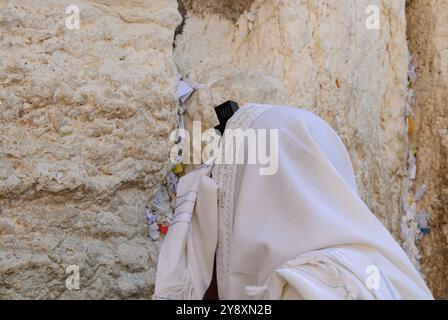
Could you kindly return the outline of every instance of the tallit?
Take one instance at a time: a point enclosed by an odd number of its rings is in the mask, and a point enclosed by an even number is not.
[[[200,205],[199,201],[202,190],[198,189],[198,198],[192,218],[203,219],[208,228],[199,228],[193,223],[171,227],[160,254],[156,285],[156,296],[170,298],[201,299],[212,273],[214,253],[212,247],[216,243],[216,265],[219,299],[432,299],[431,294],[420,275],[396,241],[370,211],[358,195],[352,166],[347,152],[340,138],[323,120],[308,112],[292,107],[249,104],[243,106],[227,123],[226,129],[278,129],[278,171],[272,175],[260,175],[260,164],[214,164],[212,179],[204,177],[202,169],[181,179],[181,189],[196,190],[197,180],[205,179],[207,200]],[[236,145],[240,152],[247,152],[246,147]],[[196,258],[202,267],[195,266]]]

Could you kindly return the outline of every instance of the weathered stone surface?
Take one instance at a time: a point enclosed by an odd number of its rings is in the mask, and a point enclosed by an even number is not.
[[[429,212],[431,232],[420,240],[420,246],[422,257],[422,269],[435,296],[442,299],[448,298],[448,194],[448,110],[447,106],[448,96],[448,1],[434,1],[412,0],[408,2],[407,12],[409,45],[414,58],[414,63],[417,74],[417,80],[413,87],[416,95],[415,108],[415,128],[414,139],[417,150],[417,186],[424,184],[428,187],[428,192],[418,204],[418,210]]]
[[[254,1],[255,0],[178,0],[180,13],[184,15],[187,11],[192,13],[203,17],[210,14],[217,14],[236,22],[242,13],[249,9]]]
[[[151,297],[157,248],[147,237],[142,212],[148,200],[168,171],[169,142],[168,135],[176,124],[177,101],[176,90],[176,74],[172,56],[172,47],[175,28],[181,22],[176,0],[90,1],[1,1],[0,6],[0,298],[108,298]],[[80,291],[70,291],[65,288],[66,267],[73,264],[80,267]],[[80,10],[80,30],[66,29],[66,6],[76,4]]]
[[[169,151],[168,135],[176,123],[176,64],[181,74],[202,85],[188,102],[187,126],[193,120],[202,120],[204,129],[216,124],[213,106],[229,99],[242,103],[249,102],[288,104],[312,110],[328,121],[342,137],[352,157],[361,194],[367,204],[398,239],[402,197],[405,190],[406,160],[408,147],[404,116],[406,100],[408,53],[406,35],[405,0],[340,0],[336,1],[258,0],[179,0],[179,10],[185,18],[182,24],[175,0],[82,0],[76,1],[0,0],[0,298],[149,298],[152,291],[159,244],[147,240],[143,219],[143,209],[167,172]],[[421,241],[423,269],[436,296],[446,298],[447,229],[446,224],[448,142],[446,102],[447,75],[446,22],[448,9],[444,1],[410,0],[408,10],[408,35],[418,75],[414,89],[417,97],[415,143],[419,147],[417,185],[426,184],[430,190],[418,205],[431,214],[432,233]],[[72,3],[80,7],[80,30],[68,30],[65,25],[66,7]],[[67,290],[65,283],[69,264],[80,267],[80,290]],[[380,30],[369,30],[365,24],[370,14],[365,11],[372,4],[381,9]],[[173,54],[174,31],[178,33]]]
[[[306,108],[322,116],[337,130],[348,148],[356,171],[361,195],[373,211],[398,238],[404,175],[407,145],[404,118],[408,57],[404,0],[364,1],[239,1],[241,8],[247,8],[234,22],[227,9],[236,1],[222,1],[221,13],[214,3],[207,6],[200,2],[180,1],[184,6],[185,20],[182,32],[176,37],[175,60],[181,74],[203,85],[191,99],[188,106],[190,120],[202,119],[207,127],[216,122],[212,107],[228,99],[239,102],[280,103]],[[366,27],[366,21],[370,15],[365,11],[371,4],[381,8],[380,30],[371,30]]]

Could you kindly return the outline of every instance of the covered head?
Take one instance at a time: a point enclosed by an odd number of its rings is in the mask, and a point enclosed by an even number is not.
[[[171,227],[161,249],[157,273],[155,298],[202,299],[212,278],[215,256],[218,294],[220,299],[432,299],[431,294],[420,275],[402,249],[367,207],[358,194],[350,158],[341,140],[331,127],[318,117],[308,112],[293,107],[250,104],[246,104],[229,119],[219,147],[211,162],[181,178],[179,184],[178,204]]]
[[[369,210],[358,194],[351,162],[343,143],[331,127],[320,118],[304,110],[283,106],[271,106],[251,104],[243,106],[226,124],[230,135],[234,129],[264,130],[270,133],[257,135],[257,155],[261,155],[259,147],[265,143],[269,162],[268,166],[259,159],[254,163],[236,164],[227,163],[215,164],[212,177],[218,183],[218,201],[219,233],[217,253],[217,274],[219,297],[225,299],[269,298],[274,299],[288,298],[305,299],[410,299],[431,298],[431,294],[417,271],[401,248],[384,227]],[[246,143],[241,143],[235,146],[245,160],[249,159],[254,149]],[[231,139],[226,139],[226,132],[223,139],[223,145]]]

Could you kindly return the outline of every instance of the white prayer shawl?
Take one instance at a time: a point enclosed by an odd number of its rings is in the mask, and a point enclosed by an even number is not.
[[[155,288],[154,299],[201,300],[212,279],[214,260],[218,235],[217,198],[217,184],[209,177],[212,166],[203,166],[181,178],[178,183],[175,208],[173,219],[169,227],[169,231],[164,240],[159,255]]]
[[[161,248],[154,297],[181,299],[201,299],[211,279],[214,254],[213,246],[217,242],[216,265],[219,299],[432,299],[431,294],[421,277],[404,252],[384,227],[373,215],[358,195],[351,163],[346,149],[337,135],[323,120],[308,112],[290,107],[249,104],[243,106],[227,123],[226,129],[278,129],[278,171],[273,175],[260,176],[260,164],[237,165],[215,164],[212,175],[218,186],[216,211],[216,185],[204,175],[204,167],[180,179],[179,194],[187,190],[196,190],[197,180],[202,181],[206,201],[199,202],[202,190],[198,188],[198,198],[191,224],[173,224]],[[194,219],[204,220],[202,229]]]

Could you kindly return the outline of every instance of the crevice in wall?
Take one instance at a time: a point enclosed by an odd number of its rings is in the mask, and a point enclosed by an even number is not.
[[[412,56],[410,56],[408,67],[408,81],[405,111],[405,118],[408,136],[407,139],[407,174],[404,179],[405,188],[402,203],[403,215],[400,222],[402,242],[402,246],[405,251],[414,265],[419,269],[421,256],[417,243],[428,229],[425,221],[418,217],[425,217],[425,213],[417,213],[417,204],[423,196],[426,191],[426,187],[422,186],[416,190],[415,182],[417,166],[416,161],[417,151],[413,137],[415,94],[413,87],[416,79],[415,69],[412,62]]]
[[[190,12],[195,15],[202,17],[208,14],[217,14],[222,16],[234,22],[236,22],[242,13],[249,9],[255,0],[178,0],[179,7],[179,11],[182,13]]]
[[[185,6],[185,5],[184,1],[180,0],[178,0],[178,10],[182,18],[182,20],[175,30],[173,42],[173,49],[175,46],[175,40],[178,35],[182,34],[185,23],[187,13],[187,9]]]

